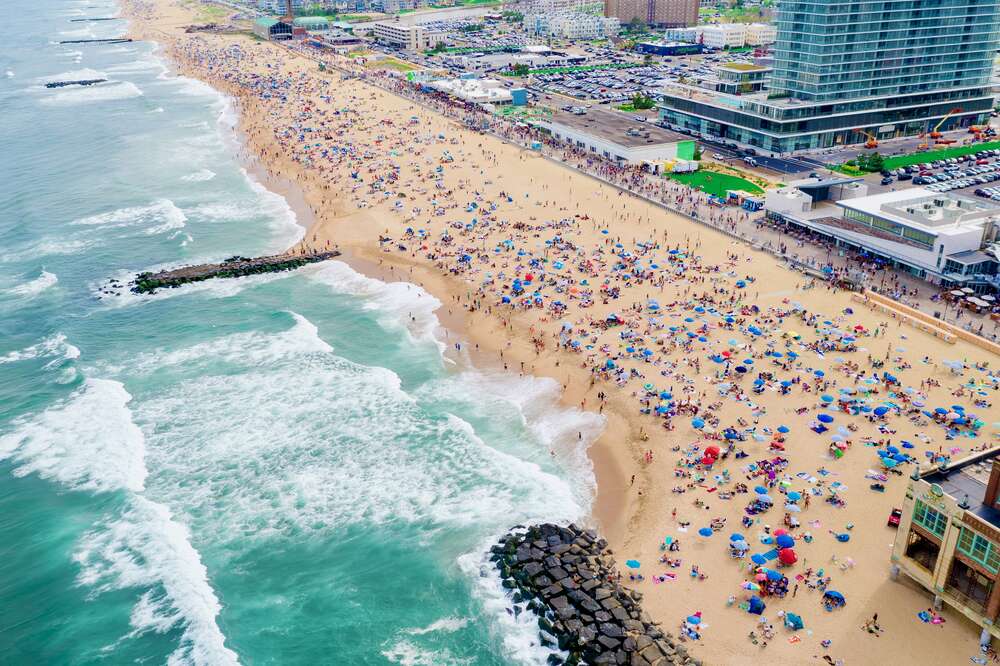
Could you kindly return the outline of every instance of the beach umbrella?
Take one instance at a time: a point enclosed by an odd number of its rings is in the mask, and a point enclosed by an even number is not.
[[[745,536],[742,536],[744,535],[737,533],[733,533],[735,534],[730,535],[730,541],[733,542],[741,541],[745,541]]]
[[[834,421],[833,417],[827,414],[819,414],[816,419],[823,423],[830,423]]]
[[[638,569],[641,565],[639,561],[637,560],[631,559],[626,561],[626,566],[633,569]]]
[[[770,569],[765,569],[764,571],[768,580],[771,581],[776,581],[780,580],[784,577],[781,573],[776,570]]]
[[[825,394],[821,396],[821,400],[825,403],[832,403],[835,399],[831,396]]]
[[[698,530],[698,534],[703,537],[708,537],[712,536],[713,532],[710,527],[703,527]]]
[[[705,448],[705,455],[711,457],[716,458],[720,455],[720,450],[718,446],[713,445]]]
[[[793,501],[797,501],[801,499],[801,494],[796,491],[792,491],[787,494],[788,499],[792,500]]]
[[[705,421],[700,418],[694,418],[691,423],[693,428],[701,430],[705,425]]]
[[[762,614],[766,607],[766,606],[762,600],[759,596],[754,595],[750,598],[749,603],[748,612],[752,614],[758,615]]]
[[[824,598],[828,598],[840,601],[845,601],[845,598],[842,593],[832,590],[828,590],[823,594]]]
[[[686,621],[690,624],[695,625],[701,624],[702,618],[697,614],[686,617]]]
[[[758,591],[761,589],[759,585],[755,583],[749,581],[745,581],[745,582],[741,584],[741,588],[745,590],[752,591]]]
[[[759,485],[754,488],[754,492],[760,495],[766,495],[768,491],[764,486]]]
[[[816,369],[813,374],[817,377],[823,377],[825,374],[823,370]]]
[[[782,425],[777,428],[778,433],[786,434],[790,432],[790,430],[787,426],[783,425]]]
[[[777,536],[775,541],[779,549],[784,549],[793,548],[795,544],[794,538],[787,534],[783,534],[778,536]]]
[[[742,540],[740,541],[731,542],[731,546],[736,549],[741,551],[745,551],[749,549],[749,545],[747,541]]]
[[[880,406],[874,409],[874,414],[877,416],[882,416],[888,413],[889,408],[884,406]]]
[[[789,628],[793,630],[800,630],[804,628],[804,623],[799,615],[793,613],[787,612],[785,616],[785,625]]]
[[[760,501],[766,504],[773,504],[773,499],[768,495],[760,495],[756,498]]]
[[[785,548],[780,550],[779,549],[778,558],[781,563],[785,565],[790,565],[794,564],[797,560],[797,556],[795,552],[792,548]]]
[[[716,462],[716,458],[706,455],[701,459],[701,463],[705,465],[711,466],[712,465]]]

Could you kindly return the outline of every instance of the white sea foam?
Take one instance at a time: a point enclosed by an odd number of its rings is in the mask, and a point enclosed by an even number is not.
[[[181,94],[193,96],[200,96],[217,97],[221,94],[209,85],[197,79],[172,74],[166,67],[164,70],[157,78],[161,81],[161,85],[169,85],[175,88],[174,92]]]
[[[474,598],[480,605],[485,616],[493,620],[488,626],[493,638],[501,647],[500,652],[516,663],[528,666],[545,666],[550,655],[559,652],[541,645],[536,615],[526,609],[516,615],[512,612],[513,602],[502,582],[495,564],[489,560],[489,548],[502,536],[498,533],[482,542],[477,550],[459,557],[457,564],[470,581]]]
[[[249,174],[245,169],[240,169],[244,176],[251,187],[257,195],[260,210],[268,217],[270,227],[274,233],[274,245],[276,249],[283,250],[293,245],[302,239],[305,234],[305,228],[297,222],[297,217],[285,198],[271,191]]]
[[[68,106],[128,99],[143,96],[142,90],[133,83],[125,81],[107,83],[84,87],[77,86],[61,89],[51,96],[42,98],[41,103],[52,106]]]
[[[458,658],[454,656],[447,650],[431,650],[419,647],[408,641],[403,640],[382,651],[382,655],[391,662],[405,666],[456,666],[473,663],[470,658]]]
[[[0,364],[4,364],[39,358],[55,357],[57,359],[73,360],[79,357],[80,353],[79,349],[68,342],[66,336],[60,332],[32,346],[0,356]]]
[[[32,260],[54,255],[70,255],[82,252],[99,244],[98,239],[82,239],[48,238],[14,251],[0,255],[0,263],[14,262]]]
[[[88,80],[106,78],[107,73],[88,68],[69,71],[58,74],[40,77],[35,81],[41,84],[65,81]]]
[[[236,654],[225,646],[225,638],[216,622],[221,606],[208,580],[207,571],[191,542],[188,529],[173,518],[168,508],[141,495],[132,495],[126,512],[84,535],[74,555],[81,568],[77,582],[93,589],[95,596],[113,590],[149,588],[139,596],[130,616],[132,631],[127,638],[150,632],[162,633],[176,627],[182,628],[180,644],[167,660],[168,665],[222,666],[239,664]]]
[[[203,182],[211,180],[216,176],[215,172],[208,169],[201,169],[197,171],[182,177],[181,180],[188,182]]]
[[[297,313],[289,312],[294,321],[293,326],[285,331],[270,335],[257,332],[240,333],[199,343],[193,346],[177,350],[158,350],[137,355],[128,361],[128,371],[130,375],[148,374],[164,368],[204,363],[216,364],[220,361],[245,364],[268,365],[298,354],[332,352],[333,348],[319,337],[317,326]]]
[[[146,234],[154,234],[184,227],[187,219],[183,212],[169,199],[159,199],[147,205],[124,208],[111,211],[74,220],[71,224],[78,226],[100,226],[104,228],[121,228],[141,225],[146,226]]]
[[[36,474],[44,478],[57,481],[70,488],[103,492],[123,489],[137,491],[142,490],[146,476],[144,461],[145,445],[142,433],[133,422],[129,404],[131,396],[120,382],[101,379],[87,379],[81,388],[65,400],[34,416],[19,417],[12,422],[12,432],[0,437],[0,459],[10,459],[16,466],[14,472],[17,476]]]
[[[432,623],[426,627],[405,630],[405,633],[412,635],[422,635],[430,633],[453,633],[463,628],[469,624],[470,618],[446,617]]]
[[[445,345],[437,338],[440,325],[435,312],[442,303],[419,286],[408,282],[397,282],[387,283],[361,274],[345,263],[338,261],[325,262],[321,268],[312,274],[313,278],[329,286],[333,292],[361,297],[364,301],[366,308],[381,314],[383,323],[403,327],[415,340],[435,342],[443,352]]]
[[[23,298],[30,298],[36,296],[58,283],[58,277],[53,273],[43,270],[39,276],[29,281],[12,288],[7,292],[12,295]]]

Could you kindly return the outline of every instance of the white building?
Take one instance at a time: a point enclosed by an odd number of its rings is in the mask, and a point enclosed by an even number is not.
[[[420,25],[412,25],[396,23],[380,22],[374,25],[373,34],[376,40],[380,42],[412,51],[420,51],[432,48],[438,44],[445,42],[446,36],[443,32],[428,29]]]
[[[747,46],[756,46],[774,43],[777,36],[777,32],[774,26],[766,24],[707,24],[690,28],[672,29],[666,31],[665,38],[669,40],[693,43],[703,43],[705,47],[717,49],[736,48]]]
[[[765,205],[770,219],[813,231],[836,241],[837,245],[861,250],[884,259],[889,264],[934,283],[946,286],[973,286],[993,282],[997,271],[997,259],[982,251],[995,240],[1000,219],[1000,208],[991,202],[935,192],[922,188],[912,188],[866,196],[855,178],[827,181],[809,179],[790,184],[787,188],[768,194]],[[836,204],[816,205],[835,198]]]
[[[602,39],[616,37],[620,31],[620,22],[617,18],[570,11],[569,12],[525,14],[522,23],[524,29],[529,35],[549,37],[572,40],[583,39]]]
[[[770,24],[755,23],[745,24],[745,44],[748,46],[756,46],[767,45],[775,43],[777,36],[777,30],[775,26]]]
[[[512,96],[510,90],[504,87],[503,83],[499,80],[487,78],[455,78],[449,79],[434,80],[424,85],[435,90],[446,93],[462,100],[482,104],[508,104],[512,102]]]
[[[638,165],[663,163],[678,158],[678,143],[685,141],[689,138],[646,123],[631,123],[620,113],[593,108],[580,115],[557,111],[551,117],[536,121],[537,125],[549,131],[554,139],[620,164]]]

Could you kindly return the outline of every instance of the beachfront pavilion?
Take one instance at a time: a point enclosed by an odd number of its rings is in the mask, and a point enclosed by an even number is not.
[[[555,111],[549,116],[535,122],[537,126],[549,132],[554,139],[622,165],[637,165],[663,163],[672,159],[692,159],[694,145],[687,136],[667,130],[647,122],[629,122],[627,117],[620,113],[593,108],[580,115],[564,111]]]
[[[807,179],[790,183],[787,187],[768,193],[765,204],[768,219],[789,228],[807,231],[833,241],[835,246],[861,252],[888,265],[944,288],[970,288],[976,293],[988,293],[1000,288],[999,261],[986,251],[994,242],[995,230],[1000,219],[1000,208],[991,202],[918,188],[911,188],[868,195],[866,186],[858,179]]]
[[[255,20],[253,27],[253,32],[257,37],[267,40],[287,40],[292,39],[293,33],[293,25],[274,18],[263,17]]]
[[[996,624],[1000,611],[1000,498],[1000,448],[994,448],[920,473],[915,469],[908,486],[891,558],[893,579],[901,572],[932,594],[935,608],[947,604],[982,628],[981,641],[985,645],[994,637],[1000,637],[1000,628]]]

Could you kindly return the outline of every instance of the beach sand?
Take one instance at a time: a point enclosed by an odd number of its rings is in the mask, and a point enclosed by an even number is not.
[[[238,35],[184,34],[193,10],[175,0],[125,0],[133,36],[160,42],[180,74],[200,78],[232,96],[240,112],[241,157],[298,193],[312,223],[302,244],[319,249],[336,244],[355,268],[378,279],[417,282],[443,303],[439,313],[453,355],[458,341],[477,366],[552,377],[563,385],[566,405],[603,412],[607,428],[589,451],[598,483],[592,516],[619,558],[642,561],[644,608],[674,634],[681,619],[699,610],[704,615],[702,638],[688,646],[706,664],[816,664],[823,653],[852,665],[899,658],[911,663],[960,664],[977,652],[978,628],[947,610],[942,627],[920,623],[915,614],[931,605],[930,597],[911,583],[887,577],[894,532],[885,522],[892,507],[900,506],[907,478],[890,475],[884,493],[869,491],[868,471],[881,469],[874,449],[863,438],[914,442],[913,455],[924,461],[924,450],[957,448],[955,457],[992,440],[989,426],[977,437],[945,441],[942,427],[892,415],[884,424],[895,433],[880,434],[868,420],[836,413],[834,427],[853,423],[852,446],[838,461],[828,455],[829,436],[812,432],[820,394],[855,385],[858,373],[846,361],[871,374],[870,355],[905,386],[919,387],[927,377],[940,381],[920,398],[930,407],[971,401],[951,394],[962,382],[987,376],[971,367],[961,378],[942,365],[943,359],[960,359],[972,364],[993,361],[985,351],[961,341],[952,346],[852,302],[849,293],[815,285],[768,254],[536,154],[481,133],[367,82],[317,70],[316,62],[281,47]],[[725,603],[731,594],[742,600],[747,561],[730,559],[726,546],[731,532],[747,535],[753,553],[769,549],[756,541],[764,525],[782,527],[780,504],[747,529],[739,525],[752,491],[721,501],[717,495],[742,481],[752,489],[759,481],[745,478],[746,464],[775,457],[767,445],[779,424],[791,429],[783,443],[793,490],[822,490],[797,517],[814,540],[796,545],[799,563],[783,571],[795,586],[795,575],[822,568],[849,603],[842,611],[824,612],[819,593],[801,582],[794,598],[765,599],[776,636],[765,649],[747,639],[758,618]],[[677,415],[669,432],[658,416],[640,413],[647,383],[698,406],[700,418],[720,420],[703,432],[756,425],[767,440],[738,442],[750,457],[720,461],[706,475],[690,465],[711,442],[693,428],[691,415]],[[514,280],[545,271],[569,307],[562,315],[543,308],[516,309],[500,304],[499,292]],[[670,248],[685,257],[683,269],[658,278],[623,279],[615,252],[639,253],[641,241],[651,244],[644,263],[668,260]],[[694,301],[724,313],[755,304],[760,310],[740,319],[767,322],[767,335],[754,336],[712,320],[704,330]],[[849,330],[862,325],[855,351],[818,354],[809,345],[824,338],[822,320]],[[762,370],[802,382],[783,395],[776,380],[760,393],[719,393],[720,380],[749,389],[752,375]],[[755,362],[746,379],[717,376],[724,367],[708,357],[724,349]],[[650,324],[649,298],[662,305],[656,318],[710,339],[678,345],[668,330]],[[679,569],[658,564],[664,537],[680,538]],[[610,361],[637,374],[623,381],[599,379],[593,368]],[[792,632],[780,627],[779,610],[802,615],[806,629]],[[563,323],[572,328],[566,335],[585,344],[579,353],[559,348]],[[822,501],[835,481],[842,484],[843,509]],[[877,638],[859,628],[876,611],[885,634]],[[696,534],[713,519],[726,519],[726,527],[707,539]],[[287,85],[267,90],[247,84],[251,72],[261,81],[281,80]],[[819,317],[813,326],[792,311],[794,302]],[[333,157],[320,151],[333,146],[353,148],[354,154]],[[770,349],[801,354],[795,361],[763,355]],[[975,410],[989,424],[1000,419],[994,407]],[[627,325],[598,328],[611,312]],[[846,532],[852,523],[850,542],[838,543],[829,532]],[[873,401],[886,400],[889,387],[879,383]],[[653,584],[653,575],[675,573],[676,580]],[[721,485],[713,478],[725,469],[732,480]],[[708,577],[703,580],[689,575],[693,563]],[[585,289],[593,290],[592,305],[583,307]],[[545,305],[561,297],[549,288]],[[706,479],[677,477],[677,469]],[[654,350],[647,361],[637,349]],[[640,340],[621,338],[630,329]]]

